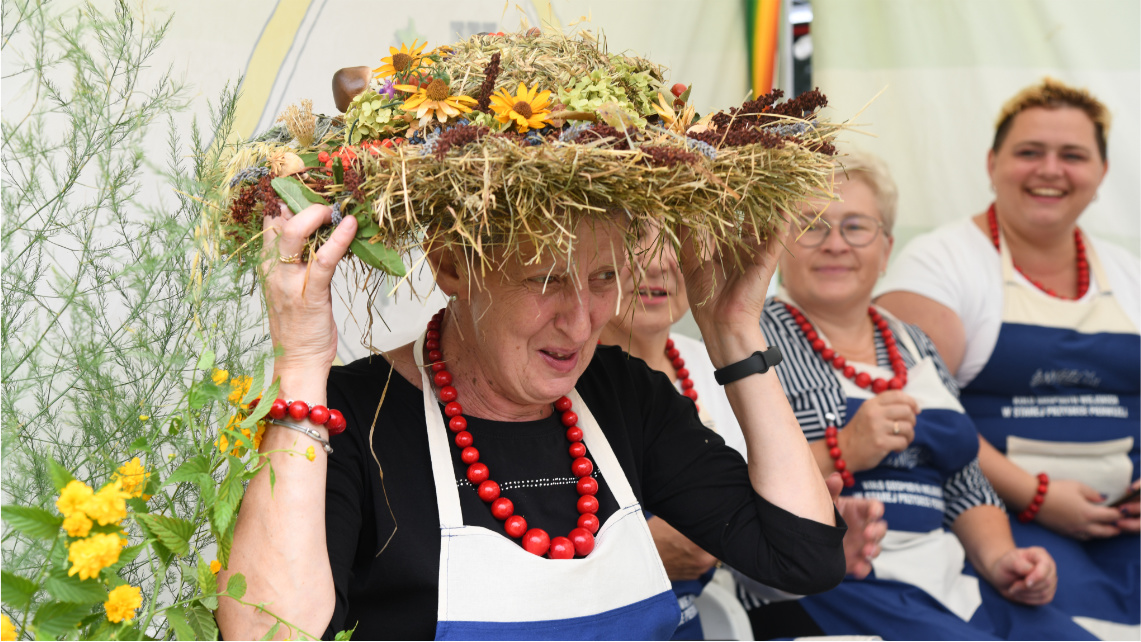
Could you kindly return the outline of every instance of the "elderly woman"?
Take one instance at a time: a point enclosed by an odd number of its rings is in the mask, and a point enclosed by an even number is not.
[[[309,264],[294,262],[308,236],[332,219],[328,206],[265,219],[267,295],[281,397],[342,409],[349,430],[331,439],[332,457],[318,451],[313,462],[283,453],[299,440],[298,431],[271,423],[260,445],[272,464],[251,481],[239,515],[228,569],[247,576],[246,603],[267,603],[274,614],[303,631],[332,633],[353,628],[360,638],[669,638],[679,621],[678,608],[643,518],[643,508],[660,515],[700,546],[760,580],[797,592],[813,593],[833,586],[843,573],[842,536],[830,497],[774,374],[755,371],[725,386],[750,454],[748,463],[703,427],[690,401],[676,393],[667,378],[596,342],[616,309],[624,229],[621,219],[583,219],[576,229],[571,255],[530,262],[527,247],[503,261],[500,270],[480,272],[457,247],[433,246],[426,252],[438,286],[450,299],[420,340],[379,357],[332,369],[336,332],[330,309],[329,279],[357,230],[354,217],[345,217]],[[715,366],[731,366],[768,347],[756,321],[781,245],[772,239],[749,256],[747,269],[733,274],[691,256],[686,288],[713,295],[695,316]],[[256,609],[223,599],[217,617],[226,638],[260,638],[275,620]],[[324,425],[301,425],[325,438]]]
[[[1046,547],[1058,561],[1061,580],[1055,604],[1104,637],[1138,637],[1141,620],[1141,557],[1138,538],[1138,478],[1141,353],[1138,316],[1141,273],[1137,259],[1118,246],[1086,236],[1076,223],[1094,197],[1107,171],[1106,153],[1109,113],[1103,104],[1086,92],[1048,79],[1017,94],[1002,110],[986,165],[996,196],[987,211],[914,240],[897,260],[881,289],[880,304],[923,328],[932,338],[963,388],[962,401],[980,431],[982,469],[1011,510],[1011,524],[1018,542]]]
[[[611,320],[603,330],[600,340],[603,344],[619,346],[671,380],[680,393],[693,400],[702,423],[716,433],[743,456],[747,456],[745,439],[727,398],[715,378],[715,370],[701,342],[682,334],[671,332],[671,326],[689,311],[689,303],[675,253],[670,245],[662,243],[657,227],[650,227],[642,235],[635,251],[638,259],[621,269],[623,299],[630,304]],[[695,600],[712,577],[717,559],[691,541],[658,516],[649,516],[648,522],[654,541],[678,599],[682,617],[673,639],[704,639]],[[837,506],[848,527],[844,540],[847,573],[858,578],[864,578],[871,570],[870,561],[879,551],[878,543],[886,531],[886,523],[881,520],[883,506],[879,501],[844,496],[838,499]],[[839,474],[827,480],[835,496],[841,490]],[[769,590],[767,596],[780,593]]]
[[[762,325],[767,340],[782,350],[789,366],[777,373],[823,474],[842,473],[847,494],[880,499],[889,528],[871,575],[865,580],[848,579],[828,594],[807,597],[796,603],[825,634],[877,634],[887,639],[977,639],[1082,638],[1086,633],[1048,605],[1053,596],[1057,580],[1051,555],[1039,547],[1016,548],[1000,501],[979,470],[976,430],[957,399],[958,389],[931,342],[918,328],[901,323],[870,303],[873,289],[890,256],[896,190],[881,161],[870,156],[855,154],[842,158],[834,187],[840,203],[809,202],[800,213],[806,229],[789,242],[791,253],[781,257],[782,290],[766,303]]]

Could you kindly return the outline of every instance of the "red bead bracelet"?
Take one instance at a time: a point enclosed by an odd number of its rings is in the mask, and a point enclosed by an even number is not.
[[[306,402],[298,400],[286,400],[279,398],[273,401],[267,415],[272,419],[284,419],[287,415],[291,418],[298,421],[307,419],[314,424],[323,425],[328,429],[330,435],[335,435],[344,431],[346,427],[346,422],[341,412],[321,405],[309,406]],[[250,408],[254,409],[261,400],[260,396],[250,403]]]
[[[1037,475],[1038,485],[1036,494],[1029,505],[1022,512],[1018,514],[1017,519],[1022,523],[1027,523],[1033,521],[1038,513],[1044,501],[1045,496],[1048,490],[1049,480],[1047,473],[1042,472]]]

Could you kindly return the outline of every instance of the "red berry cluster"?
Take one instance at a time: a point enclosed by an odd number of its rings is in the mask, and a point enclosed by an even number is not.
[[[290,401],[278,398],[273,401],[267,414],[272,419],[284,419],[287,415],[294,420],[301,421],[307,419],[311,422],[318,425],[325,425],[331,435],[339,434],[345,430],[346,422],[341,412],[334,409],[329,409],[322,405],[309,406],[306,402],[298,400]],[[251,410],[256,407],[261,400],[260,396],[250,403]]]
[[[1037,474],[1038,485],[1036,493],[1030,504],[1016,517],[1022,523],[1027,523],[1034,520],[1042,505],[1048,489],[1049,481],[1049,476],[1044,472]]]
[[[348,147],[343,146],[331,153],[324,151],[318,152],[318,161],[326,166],[326,168],[332,168],[334,158],[340,158],[344,167],[348,166],[357,159],[356,153]]]
[[[490,511],[496,519],[504,522],[504,529],[509,536],[522,539],[522,545],[525,550],[539,556],[546,555],[552,559],[570,559],[577,555],[585,558],[594,548],[594,535],[600,527],[600,521],[596,514],[600,507],[596,496],[599,486],[597,480],[591,476],[594,469],[593,463],[587,458],[582,429],[577,426],[578,416],[571,409],[572,401],[564,395],[554,403],[555,410],[561,413],[561,422],[567,427],[566,436],[570,444],[568,451],[572,459],[571,471],[578,478],[577,489],[580,496],[577,502],[577,509],[580,514],[575,528],[565,537],[550,537],[544,529],[529,528],[524,516],[515,514],[513,502],[502,496],[499,484],[491,479],[488,467],[480,461],[479,451],[473,446],[473,436],[467,429],[468,425],[461,405],[457,400],[458,392],[452,384],[453,378],[446,368],[440,345],[441,330],[445,309],[440,309],[428,324],[425,343],[426,357],[433,374],[433,383],[438,389],[439,399],[446,404],[444,413],[448,419],[448,429],[455,433],[454,442],[460,450],[461,461],[468,465],[466,477],[475,488],[481,500],[490,505]]]

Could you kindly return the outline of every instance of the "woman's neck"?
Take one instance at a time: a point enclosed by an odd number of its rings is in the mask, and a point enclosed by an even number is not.
[[[671,381],[676,380],[676,372],[670,360],[666,357],[665,352],[666,343],[669,338],[669,325],[659,329],[634,331],[627,326],[610,323],[603,329],[600,339],[602,344],[619,346],[635,357],[642,359],[653,369],[663,373],[670,377]]]
[[[1074,240],[1075,225],[1061,229],[1033,228],[1028,231],[1009,224],[999,216],[998,221],[1002,241],[1010,254],[1012,262],[1030,277],[1064,295],[1071,296],[1076,295],[1077,252]],[[990,232],[986,213],[976,216],[976,223],[990,239]]]
[[[865,363],[876,363],[874,336],[874,327],[867,312],[870,301],[856,305],[799,305],[800,310],[828,340],[833,350],[850,360]]]

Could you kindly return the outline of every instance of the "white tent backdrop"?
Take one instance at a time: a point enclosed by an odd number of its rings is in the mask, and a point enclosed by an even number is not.
[[[851,144],[884,157],[900,187],[897,249],[916,234],[984,210],[992,198],[984,161],[993,137],[995,118],[1002,104],[1019,89],[1049,75],[1089,90],[1107,104],[1114,117],[1108,140],[1110,169],[1097,198],[1080,220],[1083,228],[1139,254],[1141,175],[1141,72],[1141,4],[1135,0],[984,0],[813,0],[814,82],[829,96],[833,119],[849,118],[882,89],[886,91],[855,120],[876,137],[846,134]]]

